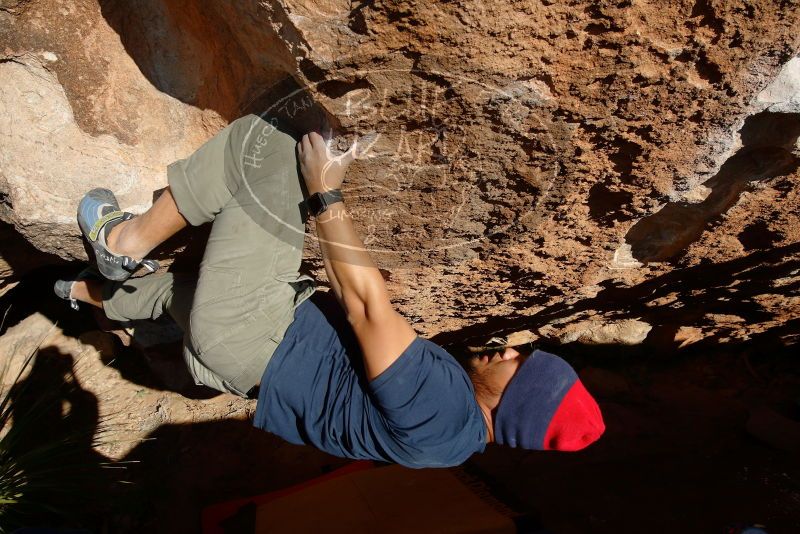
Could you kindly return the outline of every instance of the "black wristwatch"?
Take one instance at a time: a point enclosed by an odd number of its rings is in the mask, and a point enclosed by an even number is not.
[[[322,193],[315,193],[309,196],[305,202],[308,212],[315,217],[320,215],[326,211],[330,205],[344,200],[341,190],[335,189]]]

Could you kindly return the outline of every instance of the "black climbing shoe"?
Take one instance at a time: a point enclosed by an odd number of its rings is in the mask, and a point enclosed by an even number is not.
[[[76,281],[85,280],[102,280],[104,279],[95,266],[89,266],[77,274],[73,279],[67,280],[57,280],[54,285],[54,292],[58,297],[69,301],[72,309],[76,310],[80,309],[77,301],[71,297],[71,293],[73,285]]]
[[[141,265],[153,273],[158,267],[158,262],[149,259],[137,260],[127,256],[116,255],[108,250],[106,242],[106,237],[113,227],[121,222],[134,218],[133,214],[120,211],[119,206],[113,193],[107,189],[97,188],[86,193],[79,203],[77,218],[82,232],[91,245],[95,255],[97,267],[101,275],[110,280],[118,281],[127,280]]]

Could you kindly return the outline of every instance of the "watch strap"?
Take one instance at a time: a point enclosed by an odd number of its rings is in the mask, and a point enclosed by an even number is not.
[[[327,191],[320,194],[325,201],[326,207],[334,203],[338,202],[343,201],[343,195],[340,189],[335,189]]]
[[[318,216],[325,212],[330,205],[343,200],[343,195],[340,189],[335,189],[319,193],[315,193],[308,198],[303,204],[307,213],[314,216]]]

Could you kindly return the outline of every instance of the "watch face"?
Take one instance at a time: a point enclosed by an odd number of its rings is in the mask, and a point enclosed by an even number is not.
[[[321,194],[315,193],[308,198],[308,205],[310,212],[314,215],[318,215],[322,213],[326,209],[327,205],[324,199]]]

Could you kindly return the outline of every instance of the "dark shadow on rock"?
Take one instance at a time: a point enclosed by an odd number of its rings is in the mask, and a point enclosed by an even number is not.
[[[83,389],[73,374],[73,358],[54,347],[44,347],[34,356],[28,375],[12,386],[8,394],[13,422],[7,438],[9,446],[6,452],[13,459],[29,485],[23,489],[20,505],[5,507],[3,518],[10,522],[3,527],[18,526],[46,526],[85,527],[94,530],[102,526],[108,503],[108,491],[112,483],[108,470],[102,469],[107,459],[93,449],[98,429],[98,400],[92,393]],[[15,516],[14,510],[24,511],[26,506],[33,506],[34,516]]]
[[[762,112],[748,118],[740,131],[742,147],[724,163],[716,175],[703,184],[712,191],[701,203],[671,202],[655,213],[638,221],[626,234],[625,241],[630,244],[633,257],[643,263],[675,259],[712,224],[738,201],[742,193],[754,184],[791,173],[800,166],[800,159],[791,152],[800,134],[800,114],[789,114]]]
[[[44,265],[63,265],[68,263],[56,255],[40,251],[31,244],[10,224],[0,220],[0,306],[3,302],[4,289],[21,280],[26,274],[34,269]]]
[[[159,90],[185,103],[201,109],[213,109],[229,122],[248,113],[278,115],[282,123],[294,125],[294,129],[303,133],[317,127],[320,121],[306,114],[296,114],[296,103],[304,93],[291,75],[298,67],[311,79],[316,81],[313,65],[297,64],[290,47],[284,40],[291,37],[292,29],[276,30],[275,25],[292,25],[279,7],[266,8],[258,3],[212,4],[189,0],[101,0],[101,14],[118,35],[128,54],[146,78]],[[334,125],[339,122],[316,105],[315,112],[325,116]]]
[[[200,532],[201,510],[209,505],[277,490],[314,478],[346,464],[348,460],[333,457],[310,447],[291,445],[273,435],[253,427],[250,421],[228,419],[187,425],[162,425],[124,458],[129,463],[125,473],[130,489],[119,515],[131,532],[169,533],[174,534]]]
[[[219,16],[215,6],[192,1],[170,0],[148,0],[130,1],[104,0],[99,3],[103,17],[118,34],[125,49],[147,79],[159,90],[185,103],[204,109],[213,109],[229,121],[241,115],[241,107],[253,85],[285,74],[275,64],[272,71],[265,72],[265,65],[255,65],[236,37],[236,28],[230,28],[224,19]]]
[[[523,509],[541,516],[544,524],[551,532],[635,533],[644,532],[727,532],[732,525],[762,523],[768,532],[792,532],[796,527],[798,504],[782,494],[796,485],[788,474],[800,468],[797,455],[763,444],[745,433],[750,408],[758,405],[771,389],[782,389],[788,397],[796,390],[799,367],[790,349],[785,348],[772,359],[783,361],[782,382],[759,384],[739,361],[739,354],[696,350],[690,358],[679,358],[654,366],[652,360],[629,360],[620,372],[631,378],[631,390],[611,397],[598,397],[607,429],[599,441],[583,451],[571,453],[514,450],[490,445],[484,454],[471,457],[470,464],[487,478],[522,502]],[[774,362],[753,363],[759,375]],[[612,353],[620,347],[610,346],[605,349]],[[594,394],[597,386],[586,384]]]
[[[720,263],[709,263],[676,270],[631,287],[625,286],[610,280],[602,283],[603,289],[593,298],[585,299],[571,305],[562,303],[549,306],[534,314],[489,318],[486,322],[456,331],[442,333],[431,338],[437,343],[457,347],[473,344],[481,345],[487,337],[500,336],[526,329],[537,329],[557,321],[568,319],[581,320],[586,312],[595,312],[606,321],[640,318],[653,327],[647,341],[658,335],[660,343],[647,343],[648,350],[669,352],[678,349],[678,343],[668,336],[680,326],[714,326],[713,320],[703,318],[709,314],[736,315],[749,325],[780,319],[759,302],[760,297],[776,294],[787,296],[800,296],[800,279],[796,274],[800,266],[800,242],[767,250],[753,252],[741,258]],[[798,342],[798,331],[791,329],[791,323],[785,323],[781,327],[765,331],[763,336],[775,336],[776,341],[789,344]],[[703,344],[710,345],[717,343],[729,334],[723,327],[718,327],[716,333],[704,339]],[[615,352],[600,346],[589,350]],[[642,348],[619,348],[623,351],[638,351]]]
[[[0,331],[0,336],[9,328],[17,324],[32,314],[39,313],[43,314],[65,331],[76,337],[81,333],[87,330],[87,325],[94,324],[86,320],[87,309],[80,312],[73,312],[66,301],[60,299],[53,293],[53,285],[57,279],[73,275],[82,269],[83,265],[76,263],[72,263],[65,266],[48,266],[35,269],[23,278],[18,285],[0,299],[0,314],[6,314],[3,327]]]
[[[148,347],[132,344],[122,325],[106,318],[103,312],[83,303],[78,311],[72,310],[67,302],[55,296],[52,288],[55,280],[73,275],[84,267],[79,264],[71,264],[67,267],[44,267],[33,271],[27,276],[0,301],[3,306],[0,310],[0,318],[5,314],[5,322],[0,330],[0,335],[32,314],[41,313],[60,328],[67,336],[78,338],[98,351],[104,363],[117,369],[123,378],[132,382],[152,389],[175,391],[189,398],[203,399],[221,394],[204,386],[195,385],[183,360],[182,344],[178,342],[150,343]],[[108,333],[105,339],[101,336],[88,336],[84,334],[98,329]],[[163,321],[172,324],[171,331],[177,328],[168,317],[162,317]],[[158,327],[158,323],[148,321],[148,327]]]

